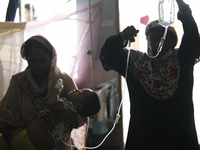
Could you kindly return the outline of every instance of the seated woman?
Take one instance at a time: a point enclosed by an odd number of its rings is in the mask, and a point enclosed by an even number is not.
[[[58,79],[62,79],[63,81],[64,87],[60,94],[60,97],[64,97],[68,99],[68,92],[78,89],[72,78],[66,73],[62,73],[56,65],[57,59],[57,55],[55,49],[47,39],[41,36],[37,35],[30,38],[22,44],[21,51],[22,58],[28,61],[28,67],[23,71],[17,74],[13,75],[6,93],[2,100],[0,102],[0,133],[4,134],[0,138],[0,150],[4,150],[11,149],[11,141],[17,130],[26,129],[24,130],[26,133],[27,126],[31,117],[39,111],[43,110],[46,105],[47,100],[52,92],[54,88],[55,84]],[[72,122],[72,124],[77,125],[78,120],[77,114],[68,110],[65,114],[71,117],[68,118],[68,122]],[[56,148],[60,150],[63,149],[67,150],[72,148],[65,145],[60,141],[56,144]],[[85,125],[81,127],[84,131],[80,132],[84,135],[75,135],[78,137],[86,135],[87,130]],[[80,143],[86,143],[83,139]],[[24,133],[26,139],[28,137]],[[70,143],[70,140],[67,141]]]

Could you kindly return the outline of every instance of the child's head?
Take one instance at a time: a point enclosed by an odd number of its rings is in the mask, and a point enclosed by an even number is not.
[[[83,89],[81,90],[77,90],[71,91],[68,95],[68,99],[73,102],[74,106],[76,107],[77,113],[81,114],[83,116],[87,117],[96,115],[99,112],[100,108],[100,103],[98,95],[92,90],[88,89]]]

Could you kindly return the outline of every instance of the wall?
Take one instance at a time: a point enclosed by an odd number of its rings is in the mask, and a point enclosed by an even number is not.
[[[115,0],[105,0],[103,3],[102,25],[100,32],[100,37],[99,42],[97,55],[94,61],[94,78],[95,86],[97,86],[102,83],[114,78],[118,77],[118,75],[116,72],[112,71],[107,72],[105,71],[104,70],[99,59],[99,55],[101,48],[103,45],[105,41],[108,36],[115,34],[118,32],[118,27],[117,29],[118,24],[117,20],[116,5],[117,1]],[[77,9],[80,9],[88,6],[89,5],[88,0],[77,0]],[[83,86],[86,87],[92,87],[91,82],[92,82],[91,78],[92,80],[91,76],[88,76],[88,78]],[[91,0],[91,5],[100,1],[101,0]]]

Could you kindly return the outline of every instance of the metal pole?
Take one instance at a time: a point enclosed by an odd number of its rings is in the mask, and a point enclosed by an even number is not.
[[[22,20],[21,13],[21,0],[19,2],[19,22],[23,21]]]
[[[121,150],[124,150],[124,143],[123,139],[124,137],[123,133],[124,135],[123,130],[123,114],[124,116],[123,112],[123,108],[121,108],[121,112],[120,115],[121,113],[120,126],[120,140]],[[116,1],[116,14],[117,26],[116,24],[117,28],[117,33],[121,32],[120,31],[120,27],[119,12],[119,3],[120,2]],[[121,76],[122,75],[118,74],[118,80],[119,84],[117,85],[119,85],[118,89],[119,91],[118,90],[119,94],[119,100],[122,100],[122,89],[121,91],[122,85]]]
[[[95,88],[94,79],[94,75],[93,60],[93,48],[92,33],[92,28],[91,13],[91,5],[90,0],[89,1],[89,14],[90,28],[90,36],[91,50],[91,55],[90,53],[91,57],[90,56],[91,64],[91,73],[92,87],[94,91]]]

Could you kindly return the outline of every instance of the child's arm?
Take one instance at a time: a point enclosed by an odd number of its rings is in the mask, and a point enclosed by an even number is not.
[[[57,95],[59,94],[59,90],[56,88],[54,88],[54,89],[47,100],[46,107],[48,109],[53,112],[54,111],[58,110],[58,104],[57,106],[58,102],[58,98]]]
[[[62,79],[60,79],[56,82],[55,87],[52,92],[49,96],[48,100],[47,98],[46,108],[50,110],[50,111],[54,111],[58,110],[59,106],[59,95],[62,90],[64,86],[63,87],[63,83]]]
[[[27,126],[26,131],[27,129],[27,135],[30,141],[35,147],[35,148],[39,150],[42,149],[46,149],[54,146],[54,140],[51,134],[50,128],[52,131],[53,129],[48,126],[41,127],[45,124],[46,124],[46,120],[44,119],[37,117],[36,117],[32,119]],[[71,111],[68,111],[65,110],[61,111],[57,111],[52,114],[53,113],[47,113],[45,116],[46,119],[49,117],[51,120],[51,125],[55,126],[65,120],[66,121],[73,127],[77,127],[79,123],[78,122],[77,114]],[[12,141],[13,139],[13,138],[23,130],[22,128],[18,128],[14,130],[12,130],[11,139]]]

